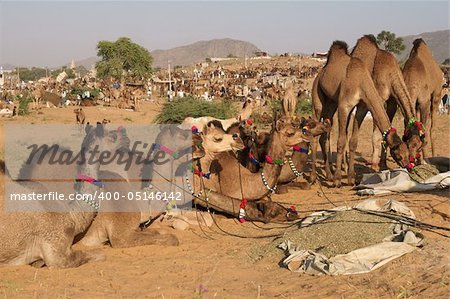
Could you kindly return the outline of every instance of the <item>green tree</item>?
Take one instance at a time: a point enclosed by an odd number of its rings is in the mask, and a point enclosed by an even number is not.
[[[403,38],[399,37],[395,37],[397,36],[395,34],[388,31],[383,31],[378,34],[376,40],[377,40],[377,44],[382,48],[390,52],[395,54],[399,54],[404,51],[406,47],[405,46],[403,42]]]
[[[41,78],[46,76],[46,70],[42,68],[38,68],[34,67],[30,69],[28,68],[19,68],[19,71],[20,79],[26,82],[29,81],[36,81]]]
[[[152,73],[152,65],[153,59],[149,51],[143,47],[133,42],[128,37],[120,37],[116,42],[106,41],[100,41],[97,45],[97,55],[102,59],[96,63],[97,76],[101,78],[111,77],[116,79],[120,79],[124,77],[130,77],[136,79],[148,78]]]
[[[448,58],[446,59],[441,63],[444,65],[450,65],[450,58]]]

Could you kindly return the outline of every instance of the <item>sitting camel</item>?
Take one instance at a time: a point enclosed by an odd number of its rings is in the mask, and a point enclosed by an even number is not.
[[[424,157],[428,158],[435,155],[434,132],[433,127],[436,127],[436,118],[439,107],[439,102],[441,98],[442,88],[445,83],[443,73],[438,64],[435,60],[430,49],[422,39],[416,39],[413,43],[413,47],[403,69],[403,76],[410,95],[411,105],[417,117],[419,117],[425,128],[425,144],[423,148]],[[417,106],[419,111],[415,111]]]
[[[256,107],[257,108],[261,104],[260,100],[257,100],[249,98],[244,102],[241,112],[236,117],[228,119],[222,120],[214,118],[215,117],[205,116],[196,118],[190,117],[185,118],[180,127],[184,129],[190,129],[195,126],[200,132],[204,128],[207,123],[213,120],[217,120],[221,122],[223,129],[226,130],[234,123],[246,120],[250,117]]]
[[[0,265],[17,265],[32,264],[41,261],[49,268],[64,268],[77,267],[89,261],[101,258],[98,254],[73,250],[72,245],[76,236],[86,230],[91,224],[96,215],[99,202],[84,196],[85,200],[65,201],[52,202],[54,208],[60,208],[65,211],[71,211],[66,213],[43,212],[35,213],[25,212],[10,213],[0,209],[0,237],[2,241],[0,245]],[[119,139],[115,143],[111,137],[111,132],[106,132],[100,124],[95,129],[90,126],[85,129],[87,133],[82,145],[81,154],[77,173],[97,179],[99,175],[99,163],[88,163],[84,155],[88,152],[95,152],[94,148],[108,147],[113,153],[122,146]],[[10,182],[13,193],[48,192],[46,188],[33,182],[23,182],[19,184],[15,182]],[[98,186],[86,180],[79,180],[75,187],[78,194],[91,195],[99,190]],[[98,155],[94,159],[98,162]]]
[[[267,154],[265,156],[265,166],[257,173],[253,173],[241,165],[234,156],[228,153],[221,153],[211,165],[211,175],[209,179],[203,180],[205,188],[213,190],[234,198],[244,198],[249,201],[256,201],[261,199],[270,194],[275,192],[281,169],[284,164],[286,152],[301,141],[303,139],[310,139],[309,134],[301,130],[293,117],[284,115],[274,123],[272,130],[269,137]]]
[[[210,181],[218,175],[213,172],[214,164],[223,163],[223,156],[230,157],[231,161],[227,161],[233,169],[235,165],[239,167],[235,156],[230,152],[225,152],[221,153],[217,151],[213,154],[209,153],[205,157],[198,160],[195,166],[193,181],[194,179],[193,187],[194,203],[202,206],[208,208],[234,216],[240,216],[240,211],[239,207],[243,204],[243,199],[239,196],[234,196],[230,197],[231,192],[224,192],[220,189],[214,189],[210,187]],[[245,219],[249,220],[266,222],[273,221],[290,221],[295,219],[299,216],[293,213],[281,205],[273,202],[259,199],[264,197],[269,192],[262,185],[259,194],[254,193],[254,196],[260,196],[260,198],[245,200]],[[278,126],[280,133],[276,133],[276,140],[272,143],[276,144],[279,141],[288,142],[292,139],[300,138],[294,131],[289,129],[289,125],[287,120],[283,119],[278,122]],[[225,133],[222,128],[220,122],[213,121],[206,126],[205,130],[213,129],[216,133],[212,136],[218,140],[223,136],[230,135]],[[250,180],[246,183],[250,186],[258,187],[261,182],[259,178],[259,174],[254,174],[251,178],[251,173],[247,176]],[[271,169],[269,169],[267,179],[272,183]],[[238,184],[234,177],[226,181],[228,181]],[[232,134],[233,138],[237,138],[237,134]]]
[[[383,105],[384,101],[379,96],[369,72],[361,60],[348,54],[348,47],[346,43],[341,41],[335,41],[329,49],[327,62],[313,82],[312,96],[314,115],[314,119],[327,119],[331,120],[338,109],[339,129],[336,166],[334,178],[334,183],[336,187],[341,187],[341,170],[347,138],[347,130],[350,113],[357,105],[359,110],[365,104],[373,116],[374,122],[382,133],[384,144],[391,149],[391,155],[401,167],[406,167],[410,164],[408,147],[402,142],[394,127],[392,128]],[[331,153],[329,143],[329,134],[322,134],[320,138],[320,143],[325,162],[325,168],[328,180],[332,179],[330,164]],[[354,155],[357,145],[356,135],[349,146],[350,152],[348,175],[348,183],[353,186],[355,182]],[[312,179],[315,179],[315,165],[316,147],[314,144],[312,155],[313,160]]]
[[[238,159],[241,164],[252,172],[258,172],[265,163],[265,157],[268,151],[268,143],[270,134],[264,132],[259,134],[256,133],[256,127],[252,127],[246,122],[241,123],[236,123],[227,130],[227,133],[235,133],[240,135],[246,146],[246,148],[238,153]],[[308,158],[310,144],[308,139],[302,139],[301,142],[292,147],[292,156],[286,158],[285,163],[282,168],[278,182],[279,186],[291,183],[299,177],[306,166]],[[332,125],[328,122],[320,122],[309,119],[302,118],[297,126],[303,130],[306,135],[309,132],[313,136],[317,136],[329,132]],[[297,99],[294,93],[287,93],[282,106],[284,115],[286,115],[294,117],[297,103]],[[309,183],[305,182],[304,183],[292,184],[303,189],[310,189]],[[279,187],[276,193],[280,193]],[[285,187],[283,193],[287,192]]]
[[[80,244],[87,246],[101,245],[107,242],[113,247],[127,247],[156,244],[163,245],[178,245],[178,239],[172,235],[162,235],[153,230],[139,231],[139,224],[149,218],[147,212],[150,207],[143,206],[137,201],[120,200],[111,202],[106,200],[100,207],[99,212],[88,228],[79,235],[76,241],[81,239]],[[108,137],[118,144],[116,151],[118,159],[107,164],[100,167],[96,180],[101,182],[105,193],[126,195],[130,192],[136,193],[142,190],[142,181],[137,179],[142,176],[142,166],[140,153],[129,151],[129,141],[125,128],[119,126],[119,130],[109,130]],[[52,151],[42,156],[35,156],[30,164],[25,164],[20,171],[19,176],[21,180],[30,181],[43,178],[47,179],[41,183],[46,189],[61,193],[73,193],[70,189],[72,182],[64,184],[56,183],[62,174],[77,176],[76,163],[70,163],[57,164],[51,163]],[[130,164],[119,163],[118,158],[122,161],[130,161]],[[85,130],[89,131],[91,127],[88,123]],[[65,149],[61,149],[56,155],[60,155]],[[127,164],[130,168],[125,168]]]

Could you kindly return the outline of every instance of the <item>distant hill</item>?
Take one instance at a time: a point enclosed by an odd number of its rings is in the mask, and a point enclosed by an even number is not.
[[[99,59],[99,58],[94,56],[82,60],[76,61],[75,60],[75,65],[78,66],[82,66],[88,70],[90,70],[95,63],[100,60]],[[70,67],[71,63],[71,61],[64,66]]]
[[[434,57],[438,63],[442,63],[445,59],[450,58],[450,30],[440,30],[442,31],[427,32],[415,35],[406,36],[402,37],[406,46],[406,50],[396,57],[400,60],[404,60],[407,59],[410,53],[412,46],[413,41],[418,38],[422,38],[427,44],[431,49]]]
[[[4,70],[8,71],[10,70],[14,70],[15,68],[16,67],[10,64],[6,63],[7,64],[0,64],[0,65],[3,69]]]
[[[256,46],[248,42],[226,38],[227,39],[215,39],[207,41],[201,41],[191,44],[166,50],[155,50],[151,52],[154,59],[153,67],[166,67],[169,59],[172,66],[181,65],[179,66],[184,66],[204,61],[206,58],[217,57],[226,57],[230,54],[237,57],[252,56],[255,52],[260,50]]]

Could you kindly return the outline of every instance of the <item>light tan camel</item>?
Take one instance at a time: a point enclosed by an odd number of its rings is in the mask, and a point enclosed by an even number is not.
[[[382,99],[386,103],[387,113],[391,123],[397,110],[397,102],[405,119],[405,126],[414,116],[413,109],[411,105],[410,95],[404,82],[400,67],[395,57],[387,51],[379,49],[374,35],[365,35],[359,39],[352,51],[351,56],[358,58],[363,62],[371,75],[378,93]],[[379,164],[386,169],[386,152],[381,150],[381,164],[380,161],[380,155],[382,135],[374,123],[373,130],[372,144],[373,150],[371,164],[373,168],[377,171],[379,170]],[[352,136],[350,140],[350,144],[354,144],[357,140],[359,133],[359,129],[368,111],[367,106],[363,104],[359,106],[354,119]],[[417,133],[409,136],[406,141],[410,152],[410,157],[414,160],[422,145],[421,138]],[[354,151],[350,153],[349,161],[353,161],[355,153]],[[354,167],[354,165],[349,165],[349,167]]]
[[[371,111],[375,124],[384,135],[386,144],[391,150],[391,155],[398,164],[403,167],[409,163],[409,153],[407,148],[391,125],[383,105],[383,101],[377,92],[369,72],[360,59],[348,55],[348,47],[345,42],[335,41],[330,48],[326,65],[319,73],[313,84],[312,94],[314,114],[315,119],[328,119],[332,121],[334,114],[338,109],[339,130],[336,168],[334,178],[334,183],[336,187],[341,187],[341,170],[347,138],[347,131],[350,113],[358,105],[362,106],[361,101]],[[329,134],[324,134],[319,137],[324,158],[327,177],[331,180],[330,158],[331,154],[329,143]],[[355,181],[355,175],[353,165],[354,161],[349,160],[348,183],[353,185]],[[316,145],[313,145],[313,179],[315,179],[315,165]],[[357,138],[353,138],[353,143],[349,145],[350,152],[355,151],[357,144]]]
[[[428,158],[435,155],[435,147],[433,142],[434,136],[433,126],[435,127],[436,116],[439,108],[439,102],[441,98],[442,89],[444,84],[444,78],[443,73],[433,57],[431,50],[422,39],[416,39],[413,43],[413,47],[403,69],[403,74],[406,85],[409,91],[411,101],[411,105],[414,111],[420,119],[424,126],[425,130],[425,144],[423,148],[424,157]]]
[[[139,231],[139,225],[148,219],[149,211],[153,208],[157,210],[158,206],[149,206],[143,205],[137,201],[120,200],[118,201],[104,201],[100,208],[99,212],[89,227],[76,241],[85,246],[97,246],[108,242],[113,247],[128,247],[157,244],[162,245],[178,245],[178,239],[172,235],[164,235],[154,230]],[[126,196],[131,192],[135,194],[142,194],[142,170],[143,166],[141,153],[129,151],[129,140],[123,127],[118,130],[112,130],[108,133],[110,138],[121,144],[117,152],[119,158],[101,166],[98,174],[95,178],[104,184],[104,192]],[[66,164],[68,163],[58,164],[51,163],[52,151],[40,157],[36,155],[32,162],[23,166],[20,172],[19,179],[29,181],[43,178],[47,180],[41,183],[46,189],[62,193],[70,192],[70,186],[74,186],[72,182],[65,184],[53,183],[61,178],[61,174],[77,176],[76,163]],[[64,148],[55,153],[56,158],[61,155]],[[177,132],[171,135],[172,141],[178,137]],[[41,157],[42,161],[38,162]],[[130,161],[125,163],[122,161]]]
[[[38,263],[42,262],[50,268],[67,268],[79,266],[87,262],[102,257],[97,254],[72,250],[72,246],[75,236],[86,230],[95,218],[98,202],[93,199],[87,199],[83,201],[60,201],[52,202],[54,209],[61,208],[66,211],[71,211],[66,213],[45,212],[27,213],[20,212],[16,213],[5,212],[3,207],[0,211],[0,236],[2,240],[0,244],[0,265],[20,265]],[[86,136],[82,145],[82,153],[91,152],[98,147],[107,147],[113,152],[122,146],[117,140],[113,141],[109,132],[105,132],[100,124],[96,128],[88,127]],[[87,163],[84,154],[80,158],[78,172],[96,179],[99,173],[99,163]],[[29,193],[33,191],[38,192],[48,192],[49,190],[32,182],[25,185],[21,185],[11,181],[14,193],[21,192]],[[100,187],[85,181],[78,181],[77,190],[78,194],[91,195],[98,191]],[[98,156],[94,158],[98,161]]]
[[[246,120],[250,117],[253,112],[255,108],[259,107],[261,104],[260,100],[248,98],[244,103],[242,109],[236,117],[222,120],[209,116],[197,117],[199,118],[188,117],[184,120],[180,126],[180,128],[185,129],[191,129],[194,125],[200,132],[204,128],[207,123],[213,120],[217,120],[221,122],[224,130],[226,131],[233,123]]]
[[[40,101],[41,101],[43,97],[45,92],[45,88],[43,86],[39,85],[32,90],[33,103],[34,109],[39,109],[40,105]]]
[[[81,108],[76,108],[78,109],[74,109],[74,113],[76,117],[76,121],[77,125],[81,128],[84,126],[86,117],[83,109]]]

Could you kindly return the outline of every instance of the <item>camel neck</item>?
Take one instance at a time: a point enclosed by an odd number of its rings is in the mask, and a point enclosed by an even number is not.
[[[248,107],[243,108],[239,114],[238,119],[240,118],[241,121],[245,120],[249,118],[250,118],[251,115],[253,111],[252,112],[252,108],[247,106]]]
[[[275,131],[271,134],[271,138],[268,145],[268,150],[267,155],[274,160],[284,160],[286,151],[281,144],[283,143],[280,137],[280,133]],[[262,171],[265,175],[265,177],[269,186],[275,186],[278,180],[281,170],[282,165],[265,163]]]
[[[205,153],[205,156],[199,159],[201,168],[203,172],[210,172],[210,167],[212,162],[215,158],[215,155],[210,153]]]

